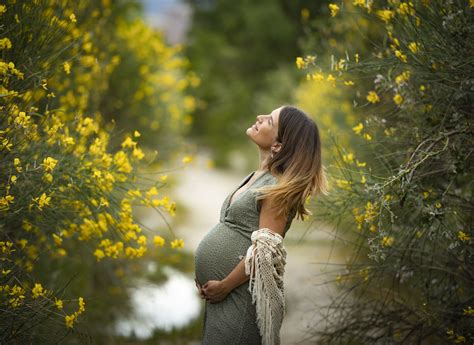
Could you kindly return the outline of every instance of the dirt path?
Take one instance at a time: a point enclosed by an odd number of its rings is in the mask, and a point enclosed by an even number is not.
[[[287,251],[287,262],[285,274],[286,313],[281,332],[282,345],[291,344],[314,344],[315,340],[305,340],[307,331],[319,326],[320,320],[315,312],[316,305],[324,304],[327,300],[329,291],[328,286],[314,286],[324,280],[321,276],[322,266],[314,263],[319,262],[327,262],[330,254],[331,246],[331,238],[326,227],[313,225],[313,230],[306,236],[304,241],[299,242],[309,224],[295,219],[285,239],[285,247]],[[194,162],[182,171],[176,174],[177,185],[171,195],[180,204],[186,207],[188,214],[184,222],[173,227],[177,234],[184,239],[187,250],[194,252],[201,238],[218,222],[221,205],[227,195],[249,172],[236,173],[219,171],[207,167],[207,156],[203,154],[195,158]],[[331,263],[336,260],[335,252],[332,254]]]

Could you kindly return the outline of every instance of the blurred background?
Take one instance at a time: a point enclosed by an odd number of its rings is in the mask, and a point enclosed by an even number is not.
[[[225,198],[238,184],[244,176],[259,167],[259,153],[257,147],[246,135],[246,131],[255,121],[256,115],[267,114],[282,104],[295,104],[311,114],[319,126],[321,132],[336,131],[339,126],[348,128],[354,122],[349,97],[345,101],[342,94],[329,85],[314,85],[296,68],[295,59],[303,54],[306,46],[313,43],[307,41],[311,22],[322,27],[327,19],[327,4],[308,1],[281,1],[267,0],[259,2],[241,1],[143,1],[144,17],[149,25],[163,32],[167,43],[183,45],[183,52],[190,62],[190,69],[200,78],[200,85],[191,91],[195,101],[192,124],[185,140],[195,147],[192,161],[183,170],[175,172],[176,184],[169,194],[176,201],[181,214],[173,223],[175,231],[185,240],[191,266],[194,251],[201,239],[218,221],[220,209]],[[311,334],[321,321],[316,312],[319,303],[326,300],[331,288],[320,275],[345,257],[334,244],[329,225],[321,222],[294,220],[291,230],[285,239],[288,257],[285,279],[286,284],[287,314],[281,331],[283,344],[291,344],[300,341],[311,343]],[[198,343],[203,321],[203,301],[197,298],[193,284],[194,272],[189,267],[183,272],[188,280],[182,280],[197,306],[190,309],[191,301],[182,302],[184,307],[175,309],[183,318],[175,323],[174,343]],[[156,340],[163,339],[167,329],[160,325],[160,315],[169,321],[169,313],[162,313],[162,308],[156,305]],[[162,298],[172,304],[183,298],[183,290],[169,288],[174,294]],[[162,225],[156,217],[144,215],[153,226]],[[170,280],[176,279],[177,272],[170,274]],[[325,157],[331,155],[326,150]],[[328,134],[321,133],[325,139]]]

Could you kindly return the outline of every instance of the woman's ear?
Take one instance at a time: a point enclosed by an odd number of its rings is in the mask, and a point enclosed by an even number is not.
[[[271,151],[272,151],[276,153],[280,151],[282,146],[283,145],[279,142],[275,142],[271,147]]]

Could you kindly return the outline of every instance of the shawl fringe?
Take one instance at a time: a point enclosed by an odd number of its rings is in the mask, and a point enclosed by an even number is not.
[[[267,228],[262,228],[253,232],[251,238],[252,244],[248,249],[245,258],[245,273],[250,276],[248,290],[252,296],[252,303],[256,305],[257,322],[262,340],[262,345],[280,345],[280,331],[285,312],[284,285],[283,279],[286,261],[286,251],[283,245],[283,237]]]

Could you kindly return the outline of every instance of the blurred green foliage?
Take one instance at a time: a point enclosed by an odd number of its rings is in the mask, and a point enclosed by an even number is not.
[[[312,16],[318,16],[321,10],[320,5],[311,1],[271,0],[255,1],[232,1],[226,0],[210,1],[188,0],[193,9],[193,21],[189,33],[186,53],[192,62],[192,66],[202,81],[202,85],[195,93],[202,102],[198,105],[191,133],[201,145],[209,146],[215,153],[215,158],[217,166],[225,166],[229,164],[227,154],[232,150],[248,151],[254,157],[253,145],[247,145],[245,130],[254,123],[256,115],[268,113],[279,106],[293,101],[292,94],[298,83],[298,74],[294,67],[295,56],[300,54],[299,41],[303,36],[307,18],[302,17],[302,9],[308,9]]]

